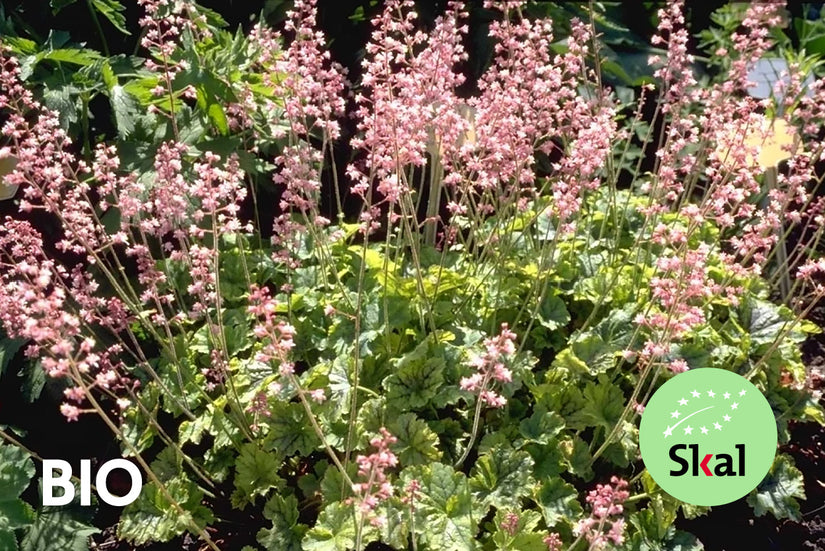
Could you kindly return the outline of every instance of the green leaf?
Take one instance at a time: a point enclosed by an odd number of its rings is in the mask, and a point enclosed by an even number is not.
[[[349,412],[351,405],[351,400],[352,384],[350,380],[350,369],[348,369],[352,361],[349,356],[344,357],[338,356],[333,361],[330,367],[328,376],[329,382],[329,414],[332,419],[337,420]]]
[[[744,310],[743,323],[750,336],[752,344],[756,346],[773,343],[778,336],[785,330],[793,317],[786,308],[777,306],[765,300],[753,298],[744,302],[742,307]]]
[[[496,550],[509,551],[547,551],[547,546],[543,541],[548,533],[535,531],[541,519],[541,515],[535,511],[530,510],[516,511],[498,510],[495,517],[494,523],[497,528],[492,540],[496,545]],[[518,523],[511,532],[502,527],[508,521],[507,516],[515,513],[518,519]]]
[[[347,551],[355,547],[356,530],[355,515],[352,506],[347,506],[339,502],[335,502],[326,507],[321,513],[315,526],[307,532],[302,544],[304,551]]]
[[[26,341],[22,339],[5,338],[0,339],[0,376],[2,376],[10,362]]]
[[[599,383],[588,382],[583,392],[585,403],[582,409],[569,417],[568,422],[573,428],[596,427],[601,427],[607,431],[611,430],[619,420],[622,412],[625,398],[623,392],[605,377],[600,377]]]
[[[363,436],[363,442],[362,446],[366,447],[370,435],[379,432],[381,427],[387,427],[385,400],[383,397],[376,397],[365,401],[358,409],[357,416],[357,420],[359,431]]]
[[[60,121],[61,126],[64,130],[68,130],[69,126],[77,122],[79,118],[78,91],[74,86],[69,85],[65,86],[58,86],[46,89],[43,94],[43,101],[47,108],[56,112]]]
[[[96,10],[109,20],[109,21],[117,30],[126,35],[131,35],[131,34],[126,27],[126,21],[124,13],[125,7],[116,0],[92,0],[92,3]]]
[[[123,86],[115,85],[110,90],[110,100],[119,137],[122,139],[128,138],[134,131],[136,118],[139,112],[139,103],[136,98],[129,93]]]
[[[400,500],[392,499],[382,502],[377,508],[376,513],[382,517],[386,522],[375,530],[375,535],[370,534],[372,541],[379,541],[394,549],[406,549],[409,547],[410,527],[410,522],[411,518],[409,506],[398,502]]]
[[[610,445],[606,447],[603,453],[603,457],[617,466],[624,468],[638,455],[638,430],[634,424],[624,421],[618,433],[618,438],[613,441]]]
[[[613,309],[608,316],[597,324],[594,329],[606,346],[611,355],[617,351],[623,350],[629,346],[636,326],[633,322],[636,312],[636,305],[631,303],[624,306],[620,309]]]
[[[0,544],[6,538],[4,534],[31,524],[34,517],[33,509],[19,497],[29,485],[35,473],[35,468],[32,461],[27,453],[15,446],[0,443]],[[8,549],[17,549],[16,540],[12,534],[11,540],[14,545]],[[0,547],[1,550],[7,547]]]
[[[47,376],[45,371],[42,366],[39,360],[35,363],[24,366],[19,373],[23,380],[21,387],[21,391],[26,400],[31,403],[38,399],[46,383]]]
[[[267,503],[264,509],[264,517],[272,521],[272,529],[263,528],[257,533],[257,541],[265,547],[266,551],[302,551],[301,542],[307,531],[307,526],[298,523],[299,516],[297,499],[293,496],[284,497],[280,495],[275,495]]]
[[[19,549],[16,537],[13,531],[2,529],[0,529],[0,549],[3,549],[5,551],[16,551]]]
[[[691,519],[698,518],[705,515],[710,511],[710,507],[704,506],[699,506],[686,503],[681,503],[680,507],[683,515],[685,519]]]
[[[103,61],[101,68],[101,74],[102,78],[107,90],[110,90],[115,87],[118,83],[117,77],[115,75],[110,63],[108,59]]]
[[[538,312],[538,320],[541,325],[552,331],[565,326],[570,322],[571,318],[563,300],[555,294],[549,294],[543,299]]]
[[[352,489],[342,475],[341,471],[336,468],[332,468],[328,467],[324,472],[320,484],[320,496],[330,496],[330,500],[335,499],[335,496],[346,496],[352,494]],[[356,478],[358,467],[356,462],[351,462],[347,467],[347,474],[352,481]]]
[[[124,439],[137,448],[138,452],[146,450],[152,443],[155,437],[155,427],[150,424],[147,418],[158,412],[159,408],[159,392],[157,383],[151,382],[144,386],[138,397],[143,407],[132,405],[123,412],[122,430]],[[143,414],[144,409],[151,414],[147,416]]]
[[[26,503],[20,499],[12,499],[10,500],[0,501],[0,530],[12,529],[12,530],[21,528],[30,524],[34,517],[33,509]]]
[[[652,505],[641,511],[636,512],[629,516],[629,523],[636,529],[624,548],[641,551],[701,551],[705,548],[693,535],[682,531],[676,530],[673,524],[673,514],[669,513],[663,517],[661,507]]]
[[[664,551],[703,551],[705,547],[693,534],[679,530],[674,530],[672,535],[669,534],[669,537],[664,541],[663,545]]]
[[[577,358],[578,358],[588,366],[588,372],[592,375],[600,374],[613,367],[615,360],[614,353],[617,347],[606,342],[602,336],[598,334],[587,332],[571,340],[571,348]]]
[[[659,492],[651,496],[648,507],[643,513],[638,516],[639,522],[637,527],[649,541],[657,543],[667,538],[669,533],[673,532],[673,524],[676,518],[679,502],[669,496],[669,495]]]
[[[397,438],[397,442],[392,446],[402,465],[410,465],[427,464],[437,461],[441,458],[441,453],[438,447],[438,437],[423,420],[419,419],[414,413],[406,413],[397,417],[390,425],[389,430]]]
[[[32,478],[35,474],[35,466],[27,453],[14,445],[0,444],[0,502],[5,501],[14,500],[20,496],[29,485]]]
[[[234,482],[236,486],[231,498],[233,508],[242,509],[254,502],[256,496],[265,495],[273,488],[281,488],[284,484],[284,480],[277,475],[281,467],[281,458],[277,455],[260,449],[256,443],[250,442],[243,445],[235,464],[236,474]]]
[[[181,444],[191,442],[197,445],[200,444],[203,434],[209,423],[209,417],[206,415],[201,415],[192,420],[188,420],[181,422],[179,429],[179,440]]]
[[[173,446],[166,446],[157,456],[152,462],[150,466],[151,470],[160,481],[163,482],[174,479],[181,472],[183,459],[180,453]]]
[[[304,456],[308,455],[318,447],[320,443],[302,406],[297,403],[286,403],[279,401],[272,404],[271,408],[271,416],[264,420],[270,430],[265,438],[265,443],[268,449],[275,450],[288,457],[296,452]]]
[[[593,476],[593,472],[590,466],[592,457],[587,443],[576,434],[571,438],[567,438],[561,441],[559,445],[566,464],[570,472],[586,480],[590,480]]]
[[[533,460],[526,451],[517,451],[508,446],[499,446],[479,457],[471,472],[470,485],[474,499],[482,504],[481,516],[485,515],[489,505],[500,509],[504,507],[517,508],[521,498],[530,494],[535,482],[532,477]]]
[[[550,477],[554,477],[567,470],[563,463],[563,457],[557,441],[551,443],[546,445],[540,445],[532,443],[526,444],[523,449],[529,453],[533,459],[535,463],[533,471],[534,477],[538,479],[544,479]]]
[[[101,55],[93,50],[88,49],[66,48],[57,48],[38,54],[37,61],[46,60],[84,66],[90,66],[102,59]]]
[[[434,398],[443,382],[444,358],[431,343],[429,338],[405,355],[398,361],[393,373],[385,379],[384,384],[387,391],[388,406],[401,410],[416,409],[424,407]]]
[[[22,541],[21,546],[21,551],[53,551],[58,549],[62,551],[89,551],[89,536],[101,532],[96,528],[79,521],[71,510],[66,508],[48,508],[39,514],[35,522],[26,534]]]
[[[518,429],[527,442],[533,442],[541,444],[547,444],[554,440],[564,427],[565,423],[563,418],[555,412],[549,412],[543,409],[537,409],[530,417],[521,421]]]
[[[541,508],[544,519],[548,527],[553,527],[560,521],[565,519],[571,522],[582,514],[582,508],[577,499],[578,494],[575,488],[559,477],[554,477],[543,482],[541,486],[536,492],[534,498]]]
[[[171,503],[157,485],[150,483],[144,486],[137,500],[123,509],[117,531],[118,537],[140,546],[150,542],[166,542],[188,531],[193,531],[196,526],[202,529],[213,520],[212,512],[201,504],[203,493],[193,482],[181,476],[163,484],[166,490],[180,506],[180,510]]]
[[[801,519],[799,503],[796,498],[805,499],[804,482],[802,473],[794,466],[792,458],[786,455],[777,456],[769,473],[758,486],[747,498],[748,504],[752,506],[756,516],[763,516],[766,512],[770,512],[778,519],[790,519],[796,521]]]
[[[206,411],[200,416],[195,419],[191,427],[187,427],[187,431],[198,435],[198,441],[200,437],[199,431],[205,430],[214,437],[213,448],[217,449],[223,447],[234,446],[240,436],[240,431],[236,424],[232,422],[224,411],[225,402],[225,398],[223,398],[208,406]]]
[[[220,134],[224,136],[229,135],[229,127],[226,115],[220,104],[216,103],[212,103],[208,108],[207,112],[210,119]]]
[[[576,354],[569,346],[557,354],[553,361],[552,367],[556,369],[565,369],[575,373],[589,373],[590,370],[587,364],[575,355]]]
[[[463,473],[457,472],[451,467],[440,463],[434,463],[428,466],[418,466],[406,469],[402,473],[402,484],[405,488],[414,478],[421,484],[421,498],[416,509],[418,532],[415,536],[428,545],[430,549],[437,549],[441,551],[465,551],[477,549],[477,543],[475,539],[476,529],[472,508],[472,499],[467,478]]]

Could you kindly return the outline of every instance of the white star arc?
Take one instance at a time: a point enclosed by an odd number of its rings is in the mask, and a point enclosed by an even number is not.
[[[715,407],[716,406],[710,406],[703,409],[697,411],[688,415],[682,419],[678,421],[674,426],[668,426],[666,432],[670,432],[677,427],[682,423],[692,417],[702,412]]]

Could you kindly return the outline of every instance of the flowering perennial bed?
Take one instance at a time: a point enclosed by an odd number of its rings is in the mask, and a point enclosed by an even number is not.
[[[572,20],[566,41],[554,42],[552,21],[525,17],[521,1],[485,2],[495,53],[473,96],[461,95],[468,18],[464,3],[453,0],[431,28],[422,31],[411,0],[388,0],[374,21],[359,83],[329,57],[312,0],[296,0],[282,35],[260,24],[247,36],[222,30],[219,15],[188,1],[140,0],[143,58],[117,56],[6,37],[0,43],[1,159],[15,159],[4,184],[18,187],[19,213],[0,224],[0,318],[8,346],[23,347],[31,370],[44,370],[62,392],[61,412],[69,423],[99,415],[146,477],[142,493],[121,513],[116,536],[135,545],[173,541],[188,532],[209,549],[338,551],[372,549],[471,550],[702,549],[696,537],[674,528],[674,520],[708,513],[665,494],[645,471],[638,450],[638,420],[651,393],[674,374],[704,366],[746,375],[765,394],[776,415],[781,444],[788,443],[790,420],[825,421],[822,409],[807,389],[798,343],[819,329],[805,318],[823,294],[824,262],[815,256],[823,226],[823,201],[814,193],[825,112],[825,79],[806,83],[804,67],[796,64],[768,100],[746,96],[750,68],[771,50],[782,16],[780,3],[741,4],[736,30],[716,36],[711,59],[724,69],[716,79],[695,76],[681,1],[670,1],[660,12],[652,81],[624,100],[602,81],[599,38],[591,21]],[[0,451],[10,483],[0,490],[0,542],[30,550],[47,529],[73,549],[83,549],[89,532],[68,508],[56,527],[53,512],[34,510],[20,499],[35,473],[31,460],[6,430]],[[78,65],[74,86],[109,100],[117,134],[107,141],[66,131],[79,121],[55,104],[56,91],[36,84],[48,63]],[[789,455],[778,454],[767,479],[746,498],[754,514],[799,519],[803,480]],[[240,513],[253,538],[225,537],[227,508]],[[342,167],[336,147],[353,151]],[[354,119],[352,136],[341,122]]]

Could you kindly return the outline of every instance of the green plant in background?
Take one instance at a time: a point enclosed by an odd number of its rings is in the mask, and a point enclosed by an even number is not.
[[[281,37],[260,24],[248,36],[224,30],[220,16],[193,3],[145,0],[140,41],[144,56],[113,56],[75,47],[59,36],[45,44],[5,37],[0,55],[0,106],[8,115],[3,144],[18,161],[7,182],[20,185],[20,211],[38,216],[7,218],[0,229],[0,322],[47,374],[66,385],[61,412],[70,422],[88,413],[100,416],[147,477],[140,497],[122,511],[117,537],[138,545],[194,534],[213,550],[222,548],[211,529],[227,525],[234,512],[256,519],[247,549],[361,550],[378,540],[395,549],[702,549],[695,537],[673,528],[674,519],[708,512],[667,496],[644,471],[638,455],[638,418],[650,394],[676,372],[702,367],[732,370],[755,382],[775,411],[782,443],[791,420],[825,421],[822,410],[807,391],[798,344],[818,328],[804,319],[823,294],[817,232],[777,261],[777,234],[821,224],[821,206],[808,185],[818,177],[821,80],[806,97],[799,82],[787,85],[793,109],[745,97],[748,69],[768,52],[781,15],[773,3],[718,15],[721,32],[703,37],[709,48],[732,35],[724,78],[699,83],[693,78],[680,2],[662,9],[648,77],[611,65],[612,56],[595,32],[601,24],[626,37],[598,5],[565,28],[563,48],[553,37],[553,24],[513,5],[493,3],[489,38],[498,46],[473,98],[459,98],[467,13],[455,1],[427,33],[417,31],[411,2],[391,1],[375,21],[359,86],[349,84],[315,28],[315,2],[297,1]],[[747,499],[756,514],[798,519],[802,477],[788,456],[779,455],[769,476]],[[803,137],[788,166],[767,189],[758,154],[771,139],[777,116]],[[24,542],[33,514],[18,499],[34,472],[24,469],[8,501],[23,512],[4,532]],[[89,103],[106,97],[116,130],[109,140],[89,132]],[[123,27],[117,3],[94,1],[88,7],[111,24]],[[791,283],[788,305],[774,304],[768,274]],[[601,79],[608,72],[641,90],[611,91]],[[52,249],[38,223],[45,219],[60,230]],[[345,137],[339,120],[352,113],[356,134]],[[335,150],[345,141],[353,152],[345,167]],[[646,101],[656,103],[653,120],[643,114]],[[657,151],[648,171],[641,170],[650,149]],[[347,201],[360,207],[351,219],[344,212]]]
[[[58,508],[38,507],[36,510],[20,497],[32,485],[35,474],[35,466],[28,453],[18,446],[3,443],[0,447],[0,456],[3,466],[0,476],[0,543],[4,549],[27,551],[46,551],[56,547],[73,551],[88,549],[88,537],[100,531],[89,525],[91,514],[76,504]],[[14,438],[3,432],[3,439],[18,444]]]

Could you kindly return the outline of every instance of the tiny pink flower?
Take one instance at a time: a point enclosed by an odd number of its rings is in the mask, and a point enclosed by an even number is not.
[[[326,399],[326,395],[324,389],[316,389],[309,392],[311,399],[317,403],[323,403]]]
[[[84,399],[85,395],[85,390],[81,387],[72,387],[64,390],[64,396],[69,400],[76,402],[80,402]]]
[[[687,363],[684,359],[679,358],[673,360],[669,363],[668,367],[673,374],[678,374],[686,371],[690,368]]]
[[[548,547],[548,551],[560,551],[563,544],[559,534],[554,532],[555,533],[551,533],[543,539],[543,543]]]
[[[71,405],[67,403],[63,403],[60,407],[60,411],[66,418],[68,422],[77,421],[80,413],[80,410],[75,406]]]

